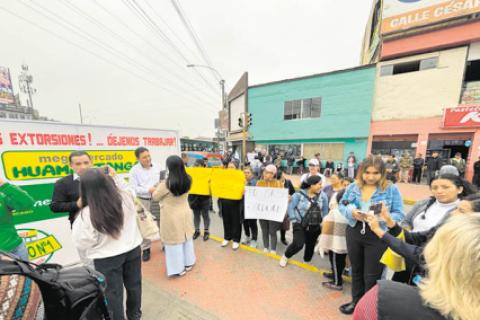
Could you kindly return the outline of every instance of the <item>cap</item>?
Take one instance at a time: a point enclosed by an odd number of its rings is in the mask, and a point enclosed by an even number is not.
[[[264,170],[272,173],[275,175],[277,171],[277,169],[275,165],[269,164],[271,165],[267,165]]]
[[[308,163],[310,165],[319,166],[319,161],[316,159],[310,159]]]

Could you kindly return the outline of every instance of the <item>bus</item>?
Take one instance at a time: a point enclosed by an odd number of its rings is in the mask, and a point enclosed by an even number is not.
[[[206,140],[192,139],[180,138],[181,146],[181,152],[187,155],[188,159],[188,166],[193,166],[193,165],[197,159],[208,159],[208,167],[217,167],[222,166],[222,157],[220,145],[216,142],[210,140]]]

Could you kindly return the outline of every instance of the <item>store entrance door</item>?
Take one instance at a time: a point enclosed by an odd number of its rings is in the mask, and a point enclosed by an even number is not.
[[[455,134],[430,135],[428,144],[427,157],[431,156],[433,151],[438,151],[442,159],[444,164],[448,163],[449,159],[453,158],[458,151],[462,154],[462,158],[468,161],[470,151],[470,147],[472,139],[473,134],[469,133],[464,133],[458,134],[459,133]]]

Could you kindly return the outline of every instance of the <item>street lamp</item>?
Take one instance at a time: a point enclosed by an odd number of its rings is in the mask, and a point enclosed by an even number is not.
[[[186,67],[191,68],[197,68],[195,67],[202,68],[206,68],[211,70],[215,72],[215,73],[218,77],[220,79],[219,83],[221,87],[222,93],[222,108],[224,109],[226,108],[225,93],[225,80],[222,79],[222,77],[218,71],[214,68],[207,65],[188,64]]]

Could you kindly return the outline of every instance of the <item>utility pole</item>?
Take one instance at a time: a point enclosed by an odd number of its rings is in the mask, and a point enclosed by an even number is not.
[[[242,167],[245,167],[246,151],[247,130],[248,125],[247,121],[248,121],[246,113],[243,113],[244,123],[243,121],[242,132],[242,160],[241,158]]]
[[[246,153],[247,132],[248,128],[252,125],[252,114],[243,112],[240,115],[239,121],[239,125],[242,129],[242,156],[241,163],[243,167],[245,165]]]
[[[28,73],[29,67],[28,69],[28,65],[24,64],[22,66],[21,65],[22,71],[19,77],[20,88],[23,93],[28,94],[29,98],[27,102],[27,106],[33,109],[33,104],[32,95],[36,93],[36,89],[31,86],[33,82],[33,76]]]
[[[79,109],[80,119],[81,124],[83,124],[83,120],[82,109],[81,104],[78,105]]]
[[[222,79],[220,82],[221,89],[222,93],[222,108],[225,109],[226,109],[226,105],[225,92],[225,80]]]

